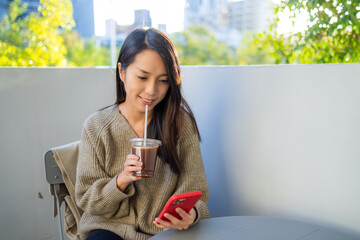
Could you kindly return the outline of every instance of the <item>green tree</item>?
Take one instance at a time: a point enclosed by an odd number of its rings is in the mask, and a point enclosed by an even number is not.
[[[215,36],[203,27],[197,26],[191,26],[189,29],[182,32],[173,34],[172,37],[175,46],[178,52],[179,58],[182,65],[227,65],[236,64],[236,58],[235,51],[229,47],[223,42],[217,41]]]
[[[0,60],[0,66],[65,66],[68,64],[65,56],[67,52],[62,38],[58,33],[63,29],[70,30],[75,24],[72,15],[72,5],[70,0],[40,0],[38,12],[23,16],[27,8],[26,4],[21,4],[21,0],[14,0],[9,7],[9,14],[5,16],[3,20],[0,24],[0,49],[1,53]]]
[[[67,49],[67,53],[66,56],[70,65],[75,66],[111,66],[110,56],[110,52],[109,48],[103,46],[97,47],[95,43],[95,39],[93,38],[89,40],[80,39],[77,32],[73,31],[65,31],[62,35],[64,39],[64,43]]]
[[[282,0],[280,4],[275,11],[277,17],[271,30],[274,43],[280,39],[286,37],[289,44],[285,46],[278,48],[277,59],[284,62],[295,63],[343,63],[360,62],[360,0],[339,0],[335,1],[321,0],[310,0],[306,1],[300,0]],[[294,23],[301,12],[306,13],[308,17],[307,29],[303,32],[294,33],[289,35],[279,34],[275,34],[279,21],[279,14],[288,10],[291,12],[290,20]]]
[[[276,60],[272,57],[272,52],[274,51],[273,46],[268,38],[269,36],[263,33],[256,33],[248,32],[242,35],[242,39],[236,52],[238,59],[237,63],[240,65],[264,64],[274,64]]]

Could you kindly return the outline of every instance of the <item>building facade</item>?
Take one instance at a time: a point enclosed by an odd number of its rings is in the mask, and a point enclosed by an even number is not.
[[[134,24],[133,26],[134,28],[139,27],[152,27],[152,21],[150,15],[150,11],[145,9],[141,9],[139,10],[135,10],[134,13]]]
[[[268,26],[268,19],[273,15],[273,7],[272,0],[186,0],[186,5],[184,11],[184,28],[187,29],[192,25],[201,25],[206,27],[211,30],[217,31],[225,28],[230,29],[235,29],[241,32],[246,31],[262,31]]]
[[[152,20],[150,15],[150,11],[145,9],[134,10],[134,23],[130,25],[121,25],[117,24],[116,20],[112,19],[108,19],[105,23],[106,27],[106,31],[104,36],[99,36],[98,39],[102,45],[109,46],[111,42],[114,38],[117,46],[121,45],[127,36],[130,32],[137,28],[148,28],[152,27]],[[166,24],[158,24],[157,29],[167,34],[167,28]]]
[[[273,13],[273,6],[271,0],[244,0],[240,1],[235,1],[229,2],[227,7],[228,11],[228,28],[235,29],[241,32],[246,31],[258,32],[262,31],[266,29],[268,25],[268,20],[272,17]]]
[[[245,31],[259,32],[265,30],[268,26],[268,19],[273,15],[273,9],[272,0],[186,0],[186,5],[184,11],[184,28],[187,29],[192,25],[197,25],[205,27],[214,34],[215,34],[218,40],[223,41],[232,46],[236,47],[242,39],[242,36]]]
[[[73,16],[76,24],[75,28],[79,34],[81,38],[90,38],[94,36],[95,34],[95,27],[93,0],[72,0],[73,6]]]
[[[198,25],[205,26],[212,30],[218,30],[227,26],[227,0],[186,0],[186,3],[184,11],[184,28],[187,29],[192,25]]]

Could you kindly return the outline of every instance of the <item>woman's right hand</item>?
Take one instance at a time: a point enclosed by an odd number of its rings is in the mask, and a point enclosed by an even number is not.
[[[124,170],[117,176],[116,183],[119,190],[124,191],[125,189],[130,183],[141,179],[141,177],[135,176],[135,172],[143,170],[142,169],[142,162],[138,161],[139,160],[139,156],[133,154],[129,154],[124,164]]]

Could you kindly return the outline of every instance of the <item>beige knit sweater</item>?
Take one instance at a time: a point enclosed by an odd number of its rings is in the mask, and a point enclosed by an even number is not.
[[[153,178],[143,179],[132,183],[122,192],[116,186],[116,176],[123,171],[123,164],[130,151],[129,139],[138,137],[125,118],[118,110],[118,106],[114,105],[91,115],[85,122],[82,134],[79,158],[77,169],[75,191],[77,205],[85,211],[80,220],[79,230],[81,239],[85,239],[91,230],[98,229],[104,229],[112,231],[125,239],[147,239],[163,230],[152,223],[171,196],[177,194],[200,190],[204,194],[195,206],[198,216],[196,222],[201,219],[209,218],[209,212],[206,205],[209,197],[209,192],[203,165],[198,138],[191,124],[189,116],[184,117],[184,126],[181,132],[177,149],[180,157],[183,161],[185,171],[179,175],[174,174],[168,165],[158,158]]]

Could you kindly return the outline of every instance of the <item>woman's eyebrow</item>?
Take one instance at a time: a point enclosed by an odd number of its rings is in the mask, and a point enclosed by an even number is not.
[[[150,74],[150,72],[148,72],[138,67],[135,68],[139,70],[145,74]],[[168,74],[166,73],[159,75],[159,77],[164,76],[168,76]]]
[[[136,67],[136,69],[137,69],[144,73],[145,74],[150,74],[150,73],[140,68]]]

